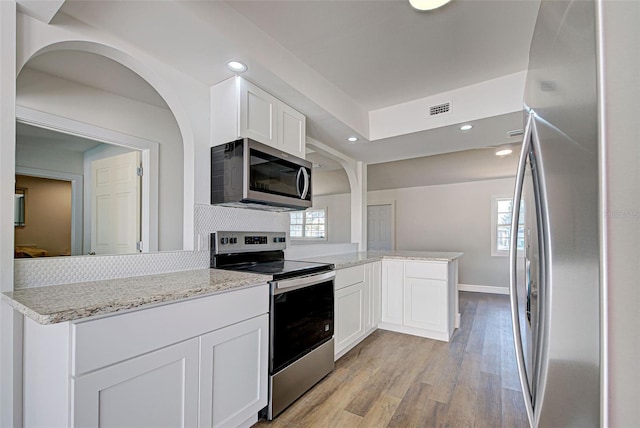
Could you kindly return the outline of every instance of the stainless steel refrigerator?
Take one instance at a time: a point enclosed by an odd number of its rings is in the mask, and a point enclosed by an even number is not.
[[[587,427],[600,425],[600,315],[598,175],[598,137],[596,1],[548,1],[542,0],[531,45],[525,95],[525,130],[514,195],[511,232],[511,294],[512,316],[519,373],[529,420],[532,427]],[[518,217],[523,214],[525,227],[518,230]]]

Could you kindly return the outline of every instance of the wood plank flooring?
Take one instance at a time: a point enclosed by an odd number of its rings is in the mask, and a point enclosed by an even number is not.
[[[259,421],[253,428],[358,427],[523,427],[528,426],[516,368],[511,329],[508,296],[460,292],[461,327],[457,329],[449,343],[381,330],[375,332],[336,362],[335,370],[273,421]]]

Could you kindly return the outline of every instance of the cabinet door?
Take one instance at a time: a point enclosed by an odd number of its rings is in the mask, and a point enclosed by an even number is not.
[[[305,158],[306,134],[306,120],[305,116],[289,106],[281,102],[278,102],[278,147],[285,152],[303,159]]]
[[[388,323],[400,325],[403,323],[403,294],[404,272],[404,262],[400,260],[382,260],[382,309],[381,320]]]
[[[200,414],[200,427],[222,427],[237,426],[254,415],[257,421],[257,412],[267,405],[268,355],[268,314],[257,317],[201,336]]]
[[[404,293],[404,325],[413,327],[441,332],[447,332],[447,281],[418,278],[405,278]]]
[[[364,283],[362,282],[340,289],[335,292],[335,353],[337,354],[346,348],[365,334],[364,321],[364,305],[365,301],[364,290]]]
[[[198,411],[198,339],[191,339],[108,367],[76,378],[72,380],[72,425],[79,427],[193,427],[197,425]]]
[[[363,267],[365,267],[364,295],[364,309],[363,313],[364,323],[364,328],[365,332],[369,332],[373,327],[373,298],[374,300],[373,291],[373,273],[372,264],[367,264]]]
[[[278,100],[268,93],[244,79],[240,79],[240,87],[239,91],[240,103],[240,117],[239,124],[240,128],[239,133],[241,137],[248,137],[265,144],[275,147],[277,143],[276,122],[277,106]]]
[[[382,307],[381,294],[382,290],[381,285],[381,274],[382,276],[381,267],[382,262],[375,262],[370,265],[371,279],[372,301],[371,299],[372,306],[371,310],[372,316],[372,323],[375,328],[381,321],[381,313]]]
[[[365,265],[365,317],[365,331],[368,332],[377,327],[381,320],[381,262],[373,262]]]

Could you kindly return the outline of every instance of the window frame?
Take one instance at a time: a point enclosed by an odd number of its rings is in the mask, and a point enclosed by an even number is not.
[[[498,257],[509,257],[509,250],[500,250],[497,248],[498,242],[497,236],[498,226],[498,202],[507,200],[512,201],[514,197],[505,195],[494,195],[491,199],[491,256]],[[521,218],[523,219],[523,223],[519,224],[519,228],[524,232],[524,201],[521,200]],[[524,249],[517,249],[517,255],[521,257],[524,253]]]
[[[291,241],[302,242],[322,242],[328,240],[328,211],[327,207],[313,207],[307,209],[303,211],[298,211],[298,213],[302,213],[302,230],[303,236],[301,237],[293,236],[291,233],[291,225],[292,227],[291,218],[291,211],[289,214],[289,236]],[[324,222],[324,237],[313,237],[305,236],[306,226],[307,225],[306,220],[306,214],[310,212],[323,212]]]

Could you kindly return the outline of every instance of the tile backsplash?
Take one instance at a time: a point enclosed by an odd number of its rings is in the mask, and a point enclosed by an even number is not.
[[[209,253],[204,251],[177,251],[173,252],[147,253],[122,255],[89,256],[67,257],[58,257],[35,259],[17,259],[14,263],[14,289],[100,280],[137,276],[205,268],[209,266]]]
[[[289,228],[289,214],[285,212],[275,212],[238,208],[234,208],[210,205],[195,205],[195,231],[194,244],[197,249],[208,250],[210,233],[218,230],[227,231],[268,232],[287,232]]]
[[[51,285],[138,276],[187,270],[209,268],[209,234],[217,230],[234,231],[261,231],[278,232],[287,231],[289,226],[289,217],[287,213],[273,212],[205,205],[195,205],[195,251],[181,251],[120,255],[45,258],[39,259],[17,259],[14,263],[14,289]]]

